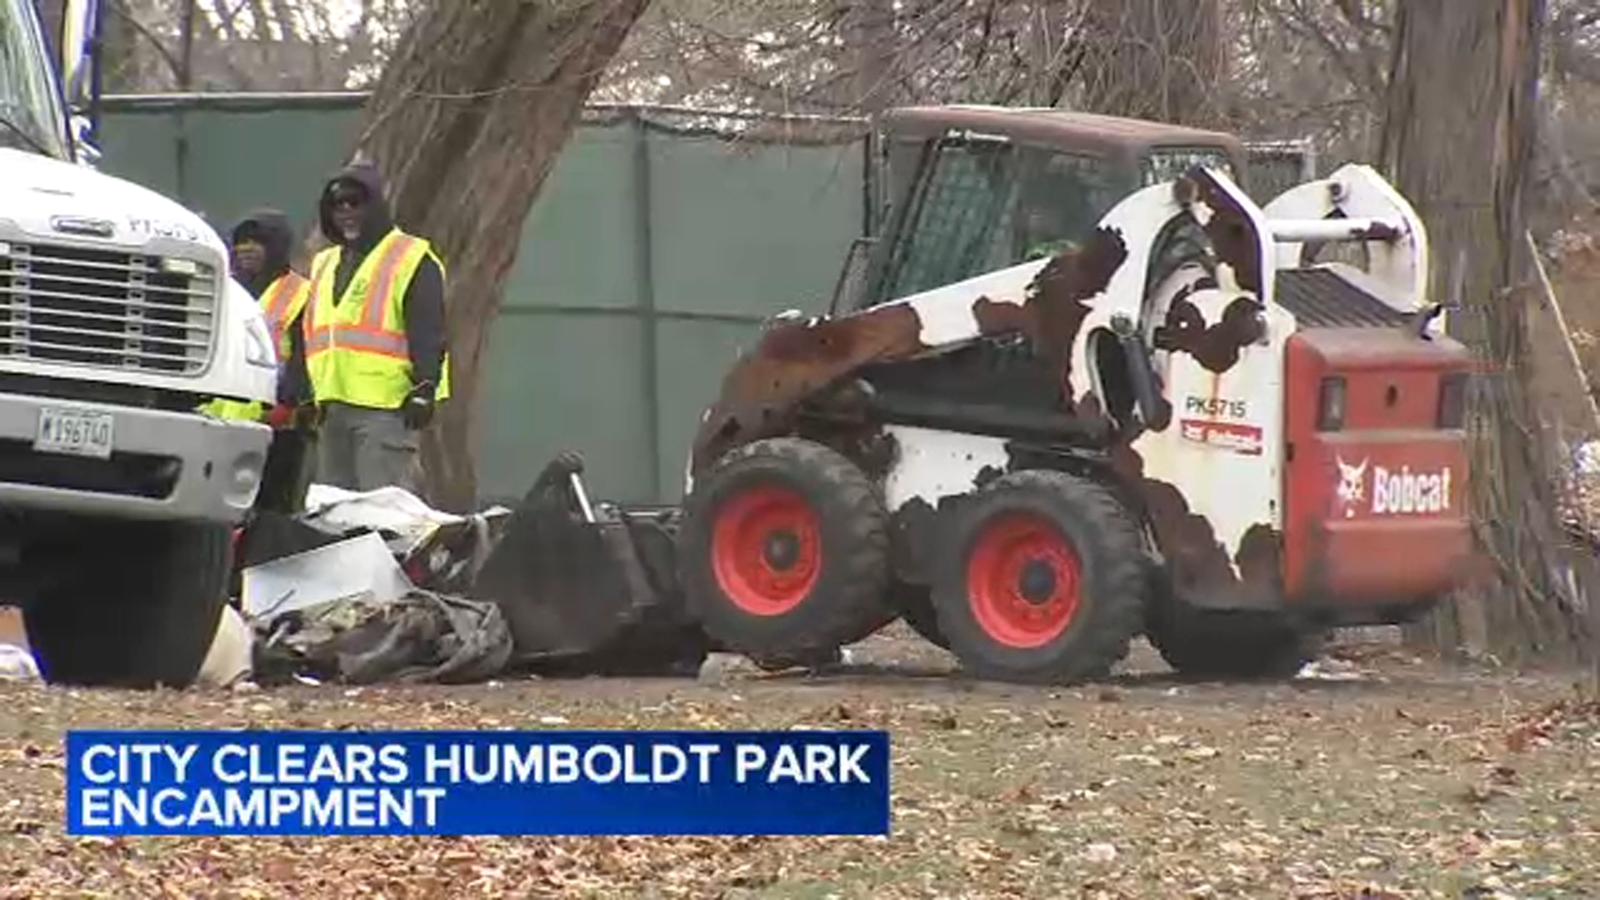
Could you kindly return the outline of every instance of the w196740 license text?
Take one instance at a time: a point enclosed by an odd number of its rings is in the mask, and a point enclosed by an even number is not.
[[[114,419],[111,414],[82,410],[55,408],[45,408],[40,411],[34,448],[38,451],[102,458],[111,456],[114,440]]]

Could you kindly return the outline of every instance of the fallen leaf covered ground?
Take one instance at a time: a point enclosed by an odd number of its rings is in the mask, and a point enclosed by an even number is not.
[[[1108,684],[1052,690],[963,681],[940,652],[895,630],[860,647],[865,664],[825,677],[763,677],[736,663],[711,665],[700,680],[515,681],[468,687],[320,688],[148,695],[1,685],[0,897],[836,897],[1371,898],[1600,897],[1600,715],[1557,676],[1514,678],[1439,668],[1382,648],[1326,664],[1346,680],[1304,679],[1272,685],[1186,683],[1171,679],[1142,647],[1127,674]],[[893,740],[893,835],[885,839],[74,839],[63,835],[62,733],[71,727],[783,728],[798,726],[887,728]]]

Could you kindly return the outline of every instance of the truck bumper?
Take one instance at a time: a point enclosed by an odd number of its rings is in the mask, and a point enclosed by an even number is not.
[[[242,520],[255,501],[272,432],[265,424],[212,419],[202,415],[0,393],[0,506],[16,510],[128,519],[209,521],[233,525]],[[109,414],[114,424],[110,459],[38,451],[34,448],[42,411],[47,408]]]

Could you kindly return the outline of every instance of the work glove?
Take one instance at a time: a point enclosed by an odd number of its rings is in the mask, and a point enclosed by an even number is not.
[[[298,431],[307,432],[315,432],[320,425],[323,413],[314,403],[307,402],[296,405],[293,409],[292,427]]]
[[[431,423],[434,412],[434,387],[430,381],[414,387],[407,396],[401,408],[402,417],[405,425],[408,429],[415,431],[423,430]]]
[[[280,403],[272,407],[267,414],[267,424],[275,430],[285,430],[293,426],[296,410],[292,405]]]

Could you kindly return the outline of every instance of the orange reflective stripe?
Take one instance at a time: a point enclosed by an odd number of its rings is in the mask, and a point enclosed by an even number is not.
[[[295,272],[291,271],[284,274],[271,285],[262,301],[263,311],[275,342],[282,343],[292,308],[298,295],[310,284]]]
[[[269,288],[262,302],[264,310],[269,317],[280,322],[286,318],[295,294],[304,281],[299,275],[291,271],[276,280]]]
[[[361,325],[368,329],[383,330],[385,315],[392,300],[394,282],[401,262],[409,250],[419,242],[407,234],[393,239],[379,263],[376,274],[376,286],[368,292]]]
[[[332,297],[332,285],[324,282],[336,268],[333,264],[337,254],[330,254],[318,262],[313,275],[307,312],[304,318],[307,358],[335,349],[369,353],[409,361],[408,342],[403,328],[392,330],[385,326],[389,307],[395,300],[395,287],[403,265],[409,254],[424,242],[396,230],[381,243],[382,250],[367,284],[366,296],[362,298],[358,323],[342,323],[335,313],[326,324],[317,321],[314,312],[325,289],[336,310],[339,298]]]
[[[404,335],[390,332],[377,332],[362,328],[339,328],[336,333],[331,329],[320,330],[309,338],[306,349],[308,357],[335,348],[371,353],[409,361],[408,345]]]

